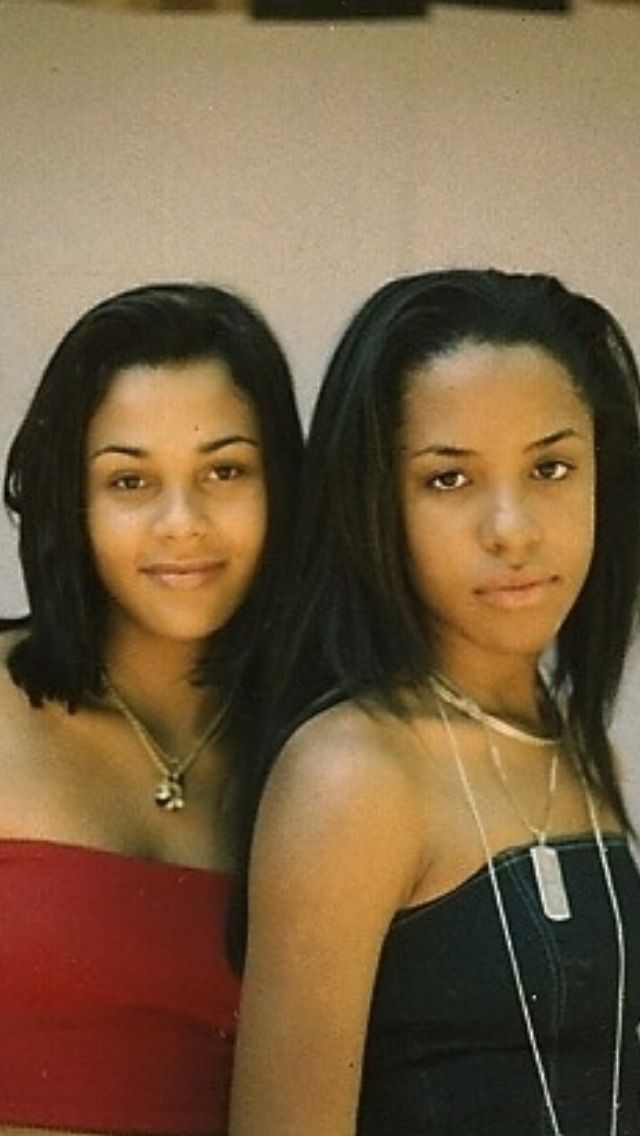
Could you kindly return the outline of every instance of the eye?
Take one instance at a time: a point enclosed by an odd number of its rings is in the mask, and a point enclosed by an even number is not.
[[[539,480],[560,481],[565,479],[574,467],[569,463],[563,460],[557,459],[548,459],[537,464],[534,470],[534,477]]]
[[[456,469],[450,469],[430,476],[427,483],[429,488],[442,492],[450,491],[462,488],[468,484],[470,480],[468,476],[461,471]]]
[[[133,472],[129,472],[114,475],[109,482],[111,488],[123,491],[133,491],[143,489],[148,486],[148,481],[142,474]]]
[[[237,479],[242,475],[243,467],[236,463],[226,463],[213,466],[207,471],[206,478],[209,480],[226,482]]]

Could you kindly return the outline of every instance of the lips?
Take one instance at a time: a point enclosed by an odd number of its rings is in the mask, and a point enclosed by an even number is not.
[[[474,593],[492,606],[508,610],[533,606],[540,602],[548,592],[558,581],[558,576],[552,575],[526,578],[517,578],[511,577],[490,582],[476,589]]]
[[[220,570],[223,564],[221,560],[198,559],[151,563],[140,571],[154,583],[166,588],[174,590],[192,590],[207,585]]]

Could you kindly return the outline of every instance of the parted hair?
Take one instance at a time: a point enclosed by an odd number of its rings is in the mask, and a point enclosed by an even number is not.
[[[20,555],[29,608],[25,634],[11,652],[8,667],[35,707],[52,698],[74,709],[101,693],[104,637],[108,598],[95,570],[86,521],[86,437],[88,425],[120,370],[137,364],[157,365],[209,359],[225,362],[236,385],[251,401],[258,419],[263,444],[268,514],[267,536],[256,577],[246,598],[226,626],[212,636],[198,672],[199,681],[214,681],[229,705],[229,723],[240,714],[238,701],[252,698],[259,644],[270,631],[276,586],[286,560],[302,450],[302,438],[289,369],[282,351],[265,320],[250,305],[228,291],[207,284],[163,283],[140,286],[108,298],[85,313],[65,335],[51,358],[8,454],[4,485],[5,506],[18,525]]]

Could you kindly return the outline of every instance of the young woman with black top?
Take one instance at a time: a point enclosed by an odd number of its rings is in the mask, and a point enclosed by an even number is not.
[[[636,1136],[640,1128],[640,879],[630,853],[622,774],[607,731],[636,617],[640,566],[640,457],[638,372],[627,340],[608,310],[546,276],[456,269],[399,279],[378,290],[350,324],[329,366],[311,427],[280,694],[271,736],[280,747],[258,814],[251,859],[248,937],[231,1136]]]

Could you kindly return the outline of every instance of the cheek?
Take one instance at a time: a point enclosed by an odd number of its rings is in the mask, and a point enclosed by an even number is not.
[[[247,554],[257,557],[260,553],[264,544],[267,530],[267,507],[266,492],[262,489],[257,489],[228,513],[226,520],[227,533],[234,542],[239,550],[245,550]]]
[[[410,497],[401,514],[409,559],[437,576],[455,569],[457,558],[456,548],[461,548],[468,543],[471,520],[461,508],[448,508],[443,500],[437,502],[421,493],[414,500]]]
[[[88,541],[98,575],[112,574],[123,561],[129,552],[133,552],[137,537],[136,525],[132,517],[123,517],[121,513],[111,510],[105,503],[91,507],[88,511],[86,520]]]
[[[405,544],[408,570],[415,589],[423,599],[428,599],[430,595],[436,596],[444,589],[455,573],[456,556],[451,553],[451,541],[446,538],[446,534],[440,531],[438,526],[430,523],[428,518],[415,515],[407,519],[405,530]]]

